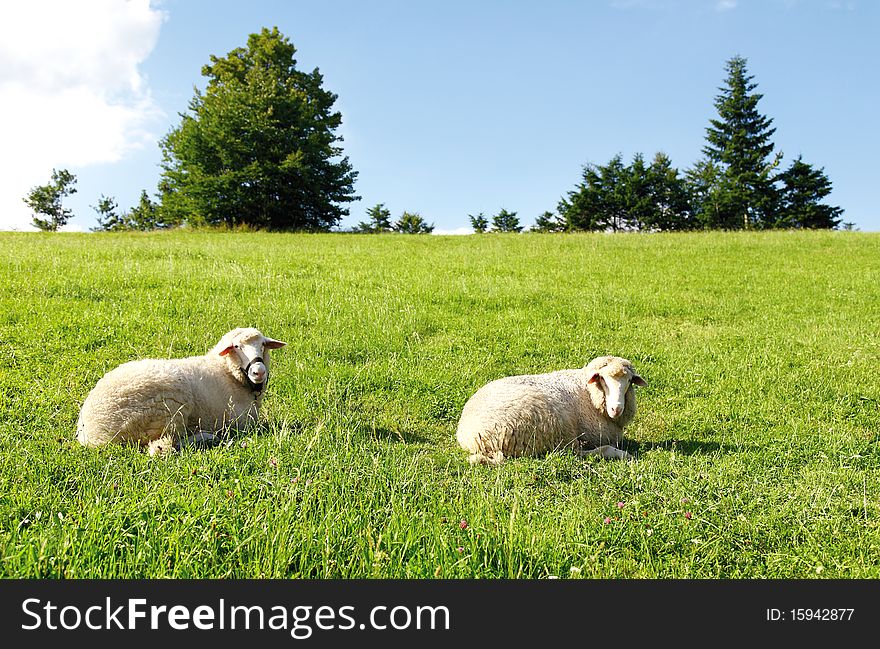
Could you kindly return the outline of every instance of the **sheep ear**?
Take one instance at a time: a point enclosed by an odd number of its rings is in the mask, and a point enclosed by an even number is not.
[[[597,383],[599,379],[599,373],[597,372],[593,372],[588,379],[587,383]]]
[[[219,353],[220,356],[225,356],[231,352],[233,351],[234,347],[232,344],[221,351]]]
[[[269,338],[266,338],[264,343],[265,349],[276,349],[282,347],[287,344],[284,342]]]
[[[643,387],[647,387],[648,385],[647,381],[640,376],[635,373],[632,378],[632,383],[638,386]]]

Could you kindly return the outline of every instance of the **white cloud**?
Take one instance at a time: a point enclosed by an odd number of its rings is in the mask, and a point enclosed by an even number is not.
[[[89,0],[83,3],[66,0],[30,0],[4,4],[0,18],[0,140],[3,144],[0,167],[0,229],[30,229],[31,213],[21,200],[32,186],[48,182],[53,168],[67,168],[74,172],[77,167],[119,161],[129,151],[155,139],[149,127],[162,113],[154,102],[139,67],[155,46],[165,13],[151,6],[150,0]]]
[[[466,235],[473,234],[474,230],[470,227],[460,227],[453,229],[436,229],[432,231],[432,234],[437,235]]]
[[[716,10],[720,12],[734,10],[737,6],[737,0],[719,0],[715,6]]]

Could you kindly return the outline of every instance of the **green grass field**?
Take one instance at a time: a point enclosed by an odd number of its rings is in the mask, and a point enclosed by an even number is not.
[[[839,232],[624,235],[491,235],[460,237],[178,232],[151,234],[0,234],[0,576],[7,578],[362,578],[880,578],[880,234]],[[289,344],[275,354],[260,428],[207,451],[187,450],[162,460],[131,448],[83,449],[73,438],[79,406],[103,373],[128,359],[203,354],[227,329],[251,325]],[[567,453],[508,461],[500,467],[470,466],[453,438],[460,408],[478,386],[500,376],[575,367],[608,353],[628,357],[651,385],[638,391],[639,412],[622,446],[639,457],[634,463],[575,458]]]

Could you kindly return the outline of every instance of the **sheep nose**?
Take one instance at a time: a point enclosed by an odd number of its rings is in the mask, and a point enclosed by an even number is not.
[[[249,368],[248,373],[250,380],[255,383],[262,383],[266,377],[267,371],[265,365],[261,363],[256,363]]]
[[[621,412],[621,408],[618,406],[613,406],[612,408],[611,406],[609,413],[612,418],[616,418]]]

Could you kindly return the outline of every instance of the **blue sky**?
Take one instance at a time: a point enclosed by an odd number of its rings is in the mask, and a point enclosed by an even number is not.
[[[6,144],[0,174],[0,227],[26,229],[30,219],[21,199],[30,187],[47,181],[52,167],[66,167],[78,176],[78,193],[65,202],[75,211],[72,230],[95,226],[94,206],[102,194],[115,196],[123,208],[135,204],[142,188],[154,193],[160,175],[158,140],[180,121],[210,55],[224,55],[263,27],[277,26],[296,45],[301,69],[320,68],[343,116],[344,151],[359,174],[355,189],[362,199],[349,205],[351,213],[340,225],[346,227],[365,219],[365,209],[382,201],[396,218],[403,210],[418,212],[441,231],[469,231],[468,214],[516,211],[526,227],[576,185],[584,163],[605,163],[618,152],[626,158],[665,151],[682,171],[699,158],[726,60],[735,55],[746,57],[763,98],[758,108],[775,122],[774,141],[787,166],[795,156],[825,171],[835,187],[828,201],[845,209],[844,219],[864,231],[880,231],[875,157],[880,145],[875,114],[880,103],[880,3],[867,0],[631,0],[515,2],[301,1],[100,0],[78,3],[31,0],[20,8],[6,4],[0,13],[0,136]]]

